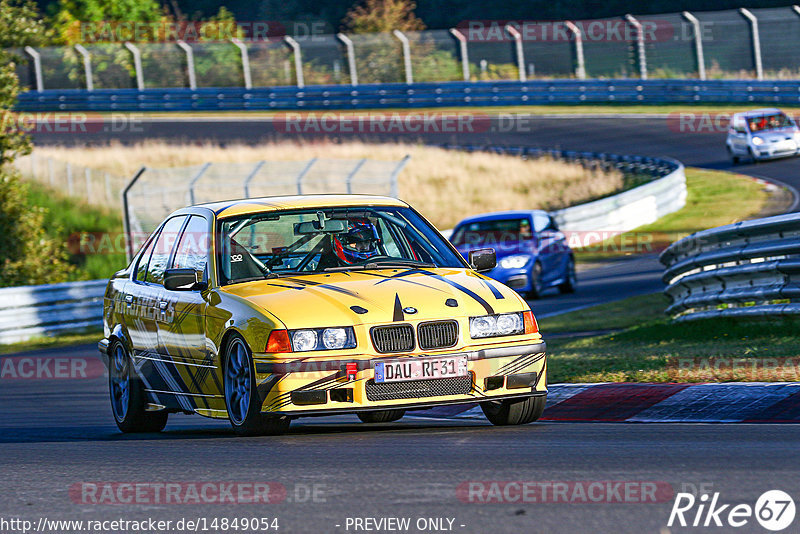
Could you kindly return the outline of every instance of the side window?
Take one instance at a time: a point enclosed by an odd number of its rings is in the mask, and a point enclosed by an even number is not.
[[[150,283],[162,284],[163,280],[163,276],[173,248],[177,239],[179,232],[187,216],[179,216],[168,220],[164,226],[156,242],[147,270],[146,281]]]
[[[202,273],[206,272],[208,253],[210,245],[209,224],[205,218],[200,216],[195,215],[190,217],[189,221],[181,237],[177,247],[175,256],[171,268],[190,268]]]
[[[541,232],[547,229],[549,225],[550,221],[550,217],[545,213],[541,213],[537,212],[533,214],[533,219],[534,231],[537,233]]]
[[[145,280],[148,265],[152,252],[156,239],[156,237],[153,237],[148,244],[146,249],[142,253],[139,258],[137,267],[135,280],[137,281],[144,282]]]

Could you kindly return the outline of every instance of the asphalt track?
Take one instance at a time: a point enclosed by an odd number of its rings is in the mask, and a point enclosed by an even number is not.
[[[454,531],[473,534],[532,532],[578,533],[587,532],[664,533],[677,491],[719,492],[723,503],[753,503],[763,491],[779,488],[794,496],[800,494],[800,463],[796,462],[800,425],[538,423],[521,427],[493,427],[484,421],[446,420],[409,416],[394,424],[364,425],[351,416],[296,420],[287,436],[237,439],[227,424],[194,416],[172,416],[164,434],[131,436],[118,434],[109,409],[105,377],[85,380],[4,380],[0,394],[0,472],[5,490],[0,498],[0,518],[103,520],[122,518],[129,520],[230,517],[278,517],[282,532],[355,532],[344,528],[348,517],[454,518]],[[131,493],[112,493],[95,505],[82,483],[202,483],[217,482],[274,482],[286,488],[286,500],[270,504],[198,504],[184,493],[180,504],[147,500],[120,505]],[[510,502],[482,504],[457,491],[462,484],[478,481],[523,481],[535,483],[616,481],[658,484],[655,502],[641,502],[634,494],[629,502],[586,502],[572,492],[554,502],[535,502],[544,492],[523,503],[512,493]],[[740,532],[762,532],[753,521]],[[63,355],[78,355],[80,351],[65,349]]]
[[[453,531],[466,533],[545,532],[679,532],[683,529],[666,529],[675,491],[719,492],[721,502],[754,504],[761,492],[776,488],[800,496],[800,463],[796,462],[800,425],[539,423],[521,427],[498,428],[481,421],[441,420],[412,417],[387,425],[363,425],[351,416],[297,420],[287,436],[235,439],[227,424],[197,417],[174,416],[161,435],[122,436],[112,423],[104,377],[88,380],[3,380],[0,384],[0,474],[6,490],[0,498],[0,518],[57,519],[172,519],[204,517],[279,517],[281,532],[355,532],[345,529],[347,517],[397,517],[454,519]],[[718,169],[731,169],[723,148],[724,134],[675,133],[664,118],[535,118],[529,130],[401,137],[405,140],[441,143],[523,145],[674,157],[689,165]],[[217,481],[278,482],[288,490],[286,501],[262,505],[89,504],[69,490],[86,481],[156,483]],[[456,488],[469,481],[645,481],[665,483],[671,490],[656,503],[510,502],[499,504],[478,504],[460,499]],[[140,131],[80,135],[36,134],[36,143],[130,142],[155,137],[177,140],[254,143],[279,137],[267,120],[172,120],[144,122]],[[651,254],[582,273],[579,293],[568,296],[551,295],[533,303],[536,314],[577,309],[597,302],[660,290],[660,268]],[[739,166],[735,170],[800,186],[800,159]],[[47,356],[94,354],[93,346],[47,351]],[[764,532],[752,519],[738,532]],[[368,135],[369,140],[386,140],[397,135]],[[307,497],[316,484],[317,498]]]

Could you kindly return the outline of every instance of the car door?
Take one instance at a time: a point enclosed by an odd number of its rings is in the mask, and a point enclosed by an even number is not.
[[[748,154],[748,139],[745,121],[743,117],[734,117],[732,123],[731,128],[729,133],[730,137],[730,142],[733,152],[738,155],[744,155]]]
[[[131,320],[134,329],[130,332],[134,353],[134,360],[138,374],[142,379],[146,390],[157,403],[172,408],[191,410],[192,406],[184,398],[187,388],[173,362],[163,357],[164,353],[160,346],[158,332],[158,323],[161,313],[163,286],[163,276],[171,258],[176,238],[187,219],[185,214],[168,219],[163,225],[156,238],[152,240],[146,269],[142,269],[141,263],[137,268],[136,277],[132,282],[133,310]]]
[[[550,226],[550,217],[545,213],[533,213],[533,227],[536,238],[538,253],[538,260],[542,268],[542,272],[540,282],[546,285],[552,281],[557,274],[556,272],[558,259],[557,236]]]
[[[207,392],[220,389],[217,384],[207,383],[215,378],[213,354],[206,343],[205,318],[207,303],[206,298],[207,292],[199,290],[174,290],[162,289],[157,320],[159,347],[163,360],[172,362],[186,385],[188,391],[196,396],[195,402],[198,406],[207,408]],[[210,247],[211,221],[202,215],[191,215],[181,233],[169,264],[169,268],[191,268],[195,270],[199,280],[208,281],[208,254]]]

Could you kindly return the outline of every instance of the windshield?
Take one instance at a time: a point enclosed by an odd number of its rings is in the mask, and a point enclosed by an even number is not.
[[[529,218],[520,217],[507,219],[469,222],[457,228],[452,237],[453,244],[460,247],[466,246],[470,248],[491,247],[499,247],[503,244],[514,243],[531,239],[533,235]]]
[[[387,267],[442,267],[465,268],[466,264],[448,245],[437,231],[412,209],[401,207],[359,207],[355,208],[330,208],[274,212],[246,215],[222,220],[219,224],[220,251],[219,264],[223,284],[300,273],[311,273]]]
[[[773,114],[768,114],[761,116],[747,118],[748,124],[752,133],[783,128],[794,126],[794,121],[786,115],[782,113],[777,113]]]

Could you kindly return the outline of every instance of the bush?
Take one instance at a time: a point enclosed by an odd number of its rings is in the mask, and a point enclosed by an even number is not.
[[[0,287],[63,282],[67,279],[73,268],[67,264],[67,256],[65,243],[51,238],[46,234],[44,227],[45,209],[28,204],[28,190],[16,171],[8,166],[0,167]]]

